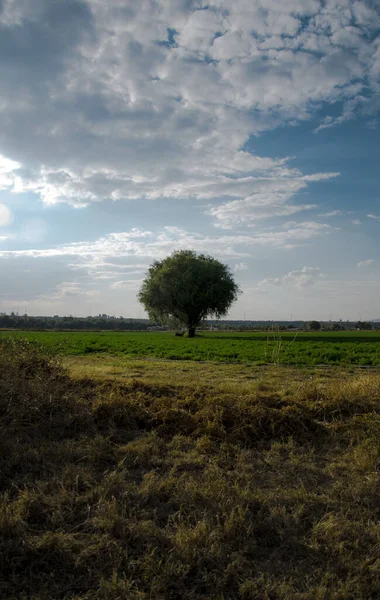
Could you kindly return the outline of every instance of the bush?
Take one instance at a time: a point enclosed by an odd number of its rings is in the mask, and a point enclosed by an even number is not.
[[[84,419],[87,411],[80,398],[79,388],[69,377],[62,365],[60,358],[53,353],[42,349],[36,344],[20,339],[6,339],[0,346],[0,436],[4,439],[16,435],[57,437],[75,433],[75,419],[79,418]]]

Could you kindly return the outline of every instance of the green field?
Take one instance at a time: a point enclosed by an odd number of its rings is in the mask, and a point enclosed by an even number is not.
[[[266,364],[278,364],[304,366],[329,365],[350,366],[380,366],[380,332],[364,332],[356,331],[305,333],[266,333],[212,332],[202,333],[194,339],[176,337],[170,332],[27,332],[1,331],[0,340],[9,337],[22,337],[50,347],[65,356],[83,356],[97,353],[134,358],[142,358],[146,357],[177,360],[209,361]]]

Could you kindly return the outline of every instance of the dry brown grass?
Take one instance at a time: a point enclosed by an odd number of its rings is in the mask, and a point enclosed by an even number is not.
[[[183,382],[158,372],[156,381],[128,377],[125,382],[70,378],[54,357],[46,357],[24,342],[9,342],[0,346],[0,597],[10,599],[143,600],[152,599],[375,600],[380,597],[380,377],[374,374],[353,377],[299,374],[290,381],[276,372],[251,381],[235,381],[231,373],[215,387],[209,378],[203,386],[198,377]]]
[[[281,367],[235,363],[218,363],[214,361],[190,361],[149,358],[134,359],[97,354],[90,356],[62,357],[63,364],[68,370],[71,376],[76,379],[90,378],[96,380],[129,383],[134,379],[153,385],[174,385],[178,387],[205,388],[222,391],[232,391],[239,394],[257,392],[259,388],[274,389],[278,390],[284,387],[288,390],[295,385],[304,385],[308,382],[322,384],[337,381],[339,386],[343,381],[355,379],[367,372],[380,376],[380,370],[376,368],[368,370],[358,367],[352,367],[344,370],[340,367],[310,367],[300,368],[288,366]]]

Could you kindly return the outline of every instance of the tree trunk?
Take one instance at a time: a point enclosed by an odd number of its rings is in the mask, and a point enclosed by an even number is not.
[[[191,326],[191,327],[188,328],[188,338],[194,338],[195,336],[195,334],[196,328]]]

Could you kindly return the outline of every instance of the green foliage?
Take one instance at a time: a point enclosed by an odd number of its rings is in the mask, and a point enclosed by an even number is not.
[[[118,331],[135,330],[146,330],[149,325],[148,319],[132,319],[120,317],[119,318],[106,315],[106,314],[94,316],[83,317],[65,316],[61,317],[57,316],[49,316],[39,317],[24,315],[0,313],[0,328],[8,329],[29,330],[93,330],[114,330]]]
[[[195,329],[202,320],[212,316],[219,318],[225,315],[231,305],[238,297],[239,289],[229,268],[212,257],[186,250],[181,250],[174,253],[162,261],[157,261],[150,267],[148,276],[143,283],[138,297],[152,320],[165,322],[169,319],[175,319],[187,327],[190,337],[194,337]]]
[[[134,379],[123,384],[71,380],[53,356],[45,356],[34,345],[12,340],[0,348],[0,597],[9,600],[121,600],[169,599],[174,600],[237,599],[314,600],[318,598],[362,600],[379,597],[378,549],[380,542],[379,520],[380,376],[359,376],[348,382],[345,375],[323,386],[307,376],[299,383],[283,382],[276,387],[263,385],[249,394],[221,392],[200,386],[150,385]]]
[[[282,364],[304,366],[328,365],[380,366],[380,332],[341,331],[343,332],[302,332],[235,333],[201,332],[189,346],[182,337],[176,337],[170,332],[46,332],[0,332],[0,342],[10,337],[15,339],[21,337],[31,340],[52,348],[61,355],[81,355],[108,354],[134,358],[141,357],[153,357],[165,359],[254,363],[259,364]]]
[[[356,329],[361,330],[372,330],[373,326],[371,322],[364,322],[358,321],[356,324]]]
[[[321,324],[317,321],[314,320],[309,322],[309,329],[312,331],[319,331],[321,328]]]

